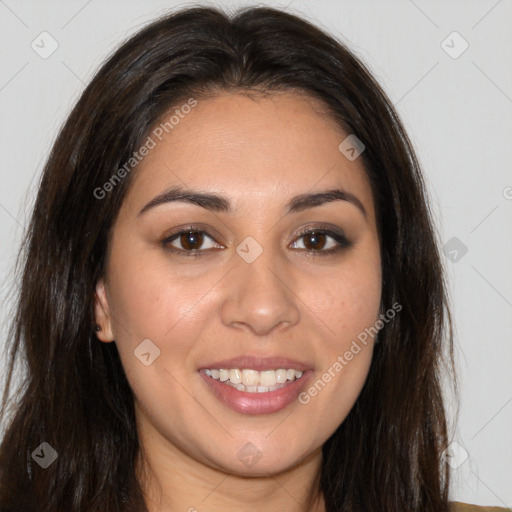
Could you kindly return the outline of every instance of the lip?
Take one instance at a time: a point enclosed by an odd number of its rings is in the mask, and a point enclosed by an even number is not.
[[[245,355],[219,361],[215,361],[201,366],[198,368],[199,370],[208,369],[232,369],[236,368],[241,369],[251,369],[259,371],[282,369],[293,369],[305,372],[311,369],[311,365],[295,360],[289,358],[277,356],[270,357],[266,357],[251,355]]]
[[[252,393],[240,391],[234,388],[208,376],[202,368],[199,374],[213,394],[220,402],[237,412],[250,415],[267,414],[277,412],[283,409],[296,400],[298,396],[307,385],[313,374],[313,370],[306,370],[300,378],[279,389],[263,393]]]

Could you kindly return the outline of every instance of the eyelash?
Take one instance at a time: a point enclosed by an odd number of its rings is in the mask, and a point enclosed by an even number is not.
[[[321,233],[335,240],[339,244],[331,249],[321,250],[316,250],[300,249],[305,252],[314,257],[318,255],[323,256],[333,255],[346,248],[351,247],[352,243],[343,235],[328,229],[320,227],[308,227],[300,232],[297,237],[297,240],[311,233]],[[193,226],[189,226],[165,238],[161,242],[164,249],[174,254],[187,257],[202,257],[211,249],[205,250],[190,250],[176,249],[169,244],[180,236],[191,232],[201,234],[207,236],[217,243],[211,235],[206,231],[200,228]]]

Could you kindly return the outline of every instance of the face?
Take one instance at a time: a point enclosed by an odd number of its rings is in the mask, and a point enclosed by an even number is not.
[[[155,145],[138,165],[114,226],[105,273],[96,290],[96,319],[101,328],[98,337],[105,342],[115,341],[134,396],[138,429],[143,442],[163,454],[178,454],[196,463],[242,475],[256,476],[283,471],[321,452],[321,446],[342,423],[353,406],[367,377],[373,350],[371,337],[356,350],[354,340],[378,320],[381,295],[381,263],[373,200],[361,159],[350,160],[337,148],[347,136],[321,110],[321,104],[294,93],[280,93],[262,100],[228,93],[200,101],[170,129],[151,132]],[[169,193],[179,187],[181,192],[202,195],[185,197]],[[316,195],[333,190],[341,191],[328,196]]]

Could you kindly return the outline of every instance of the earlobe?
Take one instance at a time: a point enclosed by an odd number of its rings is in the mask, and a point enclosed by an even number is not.
[[[95,296],[95,303],[94,307],[95,311],[95,318],[96,324],[95,333],[98,339],[103,342],[112,342],[115,338],[113,332],[110,311],[110,307],[108,299],[106,287],[103,279],[100,279],[96,285]]]

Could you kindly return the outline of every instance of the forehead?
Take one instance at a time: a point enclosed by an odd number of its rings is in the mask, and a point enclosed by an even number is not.
[[[348,135],[327,114],[325,106],[318,100],[293,92],[285,92],[263,97],[250,97],[246,95],[225,93],[206,99],[198,99],[194,108],[183,108],[178,104],[163,116],[160,123],[149,133],[155,145],[137,166],[126,200],[135,207],[167,189],[178,186],[189,189],[209,190],[232,198],[234,210],[242,209],[246,206],[264,208],[287,203],[287,198],[303,193],[334,188],[342,188],[358,196],[372,217],[374,213],[370,188],[361,158],[351,161],[340,152],[339,145]]]

